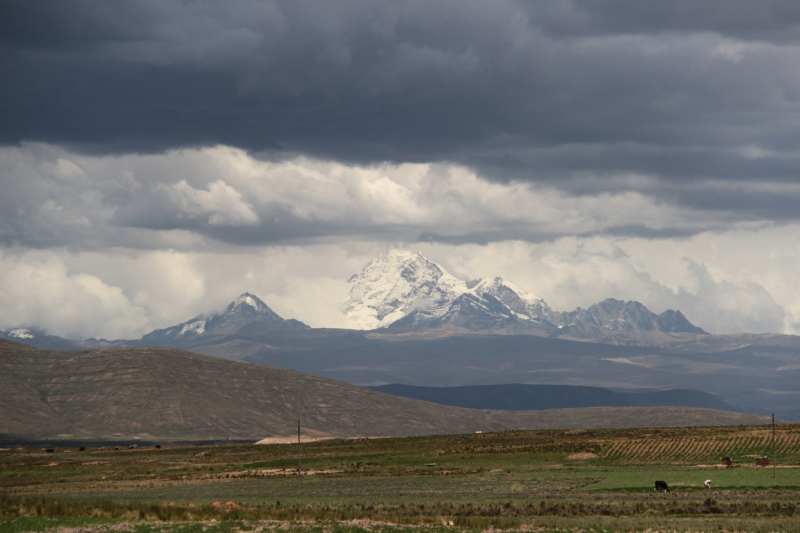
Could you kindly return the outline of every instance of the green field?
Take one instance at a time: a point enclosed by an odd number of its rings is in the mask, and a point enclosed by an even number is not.
[[[338,531],[482,530],[489,529],[560,531],[731,531],[800,531],[800,426],[781,426],[776,435],[777,469],[754,467],[754,457],[772,450],[763,437],[770,431],[761,427],[650,429],[646,430],[534,431],[424,437],[324,441],[301,446],[303,476],[297,476],[297,445],[139,448],[114,450],[110,448],[58,448],[51,454],[42,449],[20,448],[0,451],[0,531],[70,531],[253,531],[277,529],[329,532]],[[654,480],[669,482],[671,493],[654,493]],[[735,460],[732,469],[718,464],[721,451]],[[713,479],[713,490],[704,490],[703,480]]]

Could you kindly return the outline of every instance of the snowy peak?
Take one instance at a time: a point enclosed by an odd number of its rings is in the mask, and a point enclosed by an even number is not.
[[[345,302],[345,311],[351,328],[358,329],[373,329],[386,326],[419,309],[436,309],[447,305],[460,295],[468,291],[465,282],[447,273],[443,268],[427,259],[423,254],[405,251],[392,251],[383,257],[373,260],[359,273],[351,277],[348,281],[351,285],[350,296]]]
[[[522,320],[544,320],[551,321],[553,312],[540,296],[529,293],[500,277],[489,279],[472,281],[468,285],[472,286],[473,293],[483,297],[492,296],[504,304]]]
[[[14,328],[0,332],[1,335],[9,339],[32,339],[37,337],[41,335],[29,329],[25,328]]]
[[[222,315],[213,317],[206,322],[205,329],[207,333],[230,334],[266,328],[272,329],[289,327],[287,321],[270,309],[265,303],[255,296],[249,293],[244,293],[233,301]]]
[[[350,297],[344,302],[349,325],[352,329],[402,328],[426,327],[431,328],[451,327],[477,331],[491,331],[559,336],[562,332],[591,331],[595,337],[614,332],[648,331],[706,333],[690,323],[679,311],[667,311],[657,316],[637,301],[626,302],[610,298],[584,309],[579,308],[570,312],[554,312],[541,297],[528,292],[500,277],[463,281],[451,275],[439,265],[427,259],[423,254],[405,251],[394,251],[372,261],[359,273],[350,278]]]
[[[213,315],[207,317],[199,316],[189,321],[168,328],[156,330],[143,336],[141,340],[149,342],[160,342],[190,338],[198,335],[221,334],[252,333],[267,329],[305,329],[309,327],[301,322],[292,319],[286,320],[279,316],[257,297],[249,293],[244,293],[231,302],[223,314]]]
[[[432,314],[431,309],[422,309],[414,311],[389,326],[393,328],[424,327],[452,327],[461,328],[473,331],[504,330],[518,324],[519,320],[515,313],[495,297],[488,295],[484,297],[469,292],[459,295],[448,307],[436,309]]]
[[[542,299],[519,288],[499,277],[466,282],[453,276],[442,267],[426,258],[423,254],[404,251],[394,251],[369,263],[364,269],[349,280],[351,287],[350,296],[345,302],[349,326],[355,329],[374,329],[384,327],[437,327],[450,326],[475,330],[512,329],[519,332],[531,327],[556,330],[544,317],[552,313]]]
[[[234,311],[242,306],[247,306],[258,312],[265,313],[272,313],[271,309],[262,301],[255,296],[249,293],[244,293],[238,297],[230,304],[226,310],[226,314]]]

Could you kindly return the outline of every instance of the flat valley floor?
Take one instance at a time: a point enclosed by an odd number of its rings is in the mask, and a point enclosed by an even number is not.
[[[122,437],[117,447],[70,446],[9,448],[0,451],[0,532],[54,531],[65,533],[104,531],[169,532],[288,531],[350,532],[429,531],[800,531],[800,425],[780,425],[774,438],[776,467],[755,467],[757,457],[772,456],[772,430],[766,426],[572,431],[526,431],[422,437],[335,440],[301,443],[299,462],[297,444],[214,446],[161,446],[140,443],[133,449]],[[668,482],[669,493],[654,491],[655,480]],[[721,457],[730,457],[733,467],[721,465]],[[712,479],[712,490],[702,487],[706,479]]]

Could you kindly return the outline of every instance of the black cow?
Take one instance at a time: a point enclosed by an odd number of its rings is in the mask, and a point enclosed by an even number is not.
[[[81,452],[85,451],[85,447],[80,447],[79,450]]]
[[[655,485],[654,489],[655,491],[664,492],[670,492],[670,490],[666,482],[664,481],[657,480],[656,482],[655,480]]]

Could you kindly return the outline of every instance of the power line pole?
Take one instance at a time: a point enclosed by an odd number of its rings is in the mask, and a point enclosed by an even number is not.
[[[773,431],[772,437],[772,441],[773,463],[773,478],[775,478],[775,467],[776,469],[775,460],[775,417],[773,412],[772,415],[772,426]]]
[[[300,424],[300,420],[297,421],[298,441],[298,476],[301,476],[302,472],[301,467],[301,441]]]

